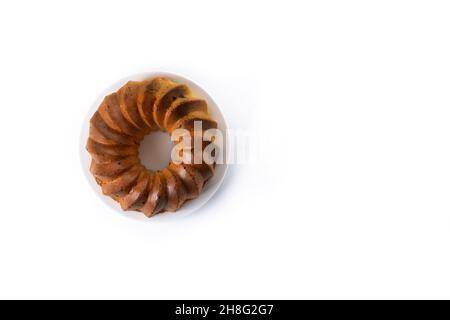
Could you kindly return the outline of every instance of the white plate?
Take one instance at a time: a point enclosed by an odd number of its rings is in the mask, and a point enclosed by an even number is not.
[[[192,81],[184,77],[170,73],[160,72],[153,72],[141,74],[133,75],[123,79],[115,83],[102,93],[97,100],[91,107],[84,122],[80,142],[80,155],[82,168],[89,183],[94,191],[98,196],[108,207],[124,216],[136,219],[148,221],[170,217],[186,215],[197,210],[206,203],[214,194],[218,189],[222,183],[227,171],[227,164],[217,164],[214,176],[208,181],[198,198],[188,201],[179,209],[174,213],[166,212],[149,219],[139,212],[129,211],[125,212],[121,210],[120,205],[109,197],[102,194],[100,186],[96,182],[89,170],[90,166],[91,157],[85,148],[89,133],[89,120],[95,112],[105,96],[116,91],[130,80],[139,81],[155,77],[166,77],[175,81],[175,82],[187,84],[191,89],[193,94],[206,100],[207,101],[209,110],[212,116],[218,122],[218,127],[222,132],[224,136],[224,154],[226,160],[227,132],[227,126],[223,114],[215,102],[205,91]]]

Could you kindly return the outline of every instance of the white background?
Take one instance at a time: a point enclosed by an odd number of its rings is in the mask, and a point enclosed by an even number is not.
[[[418,298],[450,298],[450,3],[443,1],[85,1],[5,1],[0,4],[1,175],[0,234],[0,298]],[[141,222],[127,219],[105,206],[85,181],[79,161],[79,139],[84,118],[93,101],[108,86],[131,73],[165,71],[182,74],[200,84],[221,106],[231,128],[245,129],[257,134],[262,142],[251,163],[232,166],[222,188],[203,209],[187,217]]]

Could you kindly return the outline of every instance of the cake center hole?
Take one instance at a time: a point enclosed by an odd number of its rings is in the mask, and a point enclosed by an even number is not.
[[[171,159],[171,152],[174,145],[170,138],[170,135],[166,133],[158,131],[159,132],[153,132],[147,135],[141,143],[140,145],[139,154],[142,164],[149,170],[155,171],[164,169],[169,163]]]

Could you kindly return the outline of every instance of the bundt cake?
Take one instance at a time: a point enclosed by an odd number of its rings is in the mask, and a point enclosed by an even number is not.
[[[212,128],[217,128],[217,124],[209,113],[206,101],[193,96],[189,87],[163,77],[159,77],[139,82],[131,81],[127,83],[116,92],[106,96],[91,119],[87,149],[92,158],[90,170],[101,188],[103,193],[118,202],[123,210],[132,210],[141,212],[149,217],[165,211],[177,211],[186,201],[198,197],[206,183],[214,173],[215,165],[204,161],[189,163],[176,163],[172,161],[167,167],[159,171],[152,171],[143,166],[139,158],[139,144],[146,135],[158,130],[171,134],[175,129],[182,128],[193,134],[195,121],[201,122],[203,131]],[[202,149],[212,142],[202,142]],[[183,149],[183,152],[193,152],[193,148]]]

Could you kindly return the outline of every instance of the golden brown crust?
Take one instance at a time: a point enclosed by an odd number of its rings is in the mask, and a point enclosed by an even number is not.
[[[161,172],[157,172],[157,173],[153,175],[153,179],[149,185],[149,192],[147,202],[141,210],[144,214],[148,217],[152,216],[162,211],[165,207],[167,203],[167,196],[166,185],[165,180]]]
[[[133,166],[132,168],[126,171],[115,179],[111,181],[104,182],[102,186],[102,190],[105,195],[113,195],[119,197],[126,195],[130,190],[133,186],[134,183],[137,179],[142,169],[138,166]]]
[[[119,202],[123,210],[136,210],[140,209],[144,206],[147,199],[148,193],[148,186],[150,175],[151,174],[142,169],[140,175],[136,183],[132,188],[129,193],[120,199]]]
[[[131,123],[126,119],[122,112],[120,108],[118,97],[116,92],[105,97],[104,105],[103,103],[101,108],[105,108],[104,112],[108,113],[110,117],[114,123],[120,130],[122,132],[130,136],[136,138],[138,142],[145,134],[145,133],[138,129]]]
[[[105,145],[97,142],[89,138],[87,144],[87,149],[91,154],[92,158],[96,161],[101,163],[114,161],[120,159],[130,156],[134,155],[138,155],[138,146],[116,145]]]
[[[116,177],[124,172],[133,166],[139,164],[140,162],[137,156],[131,156],[126,158],[121,159],[107,163],[99,163],[94,160],[92,161],[90,170],[92,174],[96,177],[100,177],[104,180],[109,178],[112,179]]]
[[[178,99],[187,97],[190,93],[190,89],[185,85],[181,84],[177,84],[169,88],[160,95],[155,102],[153,113],[153,117],[155,122],[161,130],[165,130],[163,123],[164,117],[167,111],[173,102]]]
[[[180,118],[176,121],[174,123],[171,127],[172,131],[176,129],[181,128],[185,129],[189,131],[193,131],[195,127],[195,122],[201,122],[202,126],[202,131],[205,131],[203,123],[208,123],[213,124],[215,121],[211,119],[210,115],[204,112],[196,111],[193,112],[188,114],[183,117]]]
[[[101,142],[100,140],[104,140],[113,141],[117,144],[133,145],[137,144],[133,138],[123,134],[113,128],[104,120],[99,111],[97,111],[91,119],[90,124],[91,130],[92,128],[100,135],[98,140],[95,135],[90,134],[90,138],[96,141]]]
[[[187,200],[185,187],[183,185],[180,178],[176,175],[172,173],[173,172],[166,167],[162,172],[166,182],[167,198],[167,203],[165,209],[168,211],[175,211]]]
[[[164,126],[169,133],[173,131],[173,127],[177,120],[183,118],[193,112],[200,112],[207,113],[207,105],[206,101],[201,99],[188,97],[189,98],[185,98],[179,99],[172,104],[165,114],[163,122]]]
[[[117,92],[120,109],[125,118],[133,125],[138,129],[144,131],[142,132],[149,133],[150,129],[142,118],[139,113],[137,101],[138,99],[138,93],[141,86],[140,82],[130,81],[120,89]]]
[[[178,176],[183,184],[184,188],[186,191],[186,199],[193,199],[197,197],[200,193],[203,186],[203,178],[200,173],[199,173],[190,166],[182,164],[177,164],[171,163],[168,168],[174,174]]]
[[[154,120],[153,115],[154,106],[155,102],[161,93],[171,86],[173,86],[173,82],[168,79],[162,78],[156,78],[151,80],[143,81],[138,91],[137,103],[140,116],[150,129],[156,129],[157,127]]]

